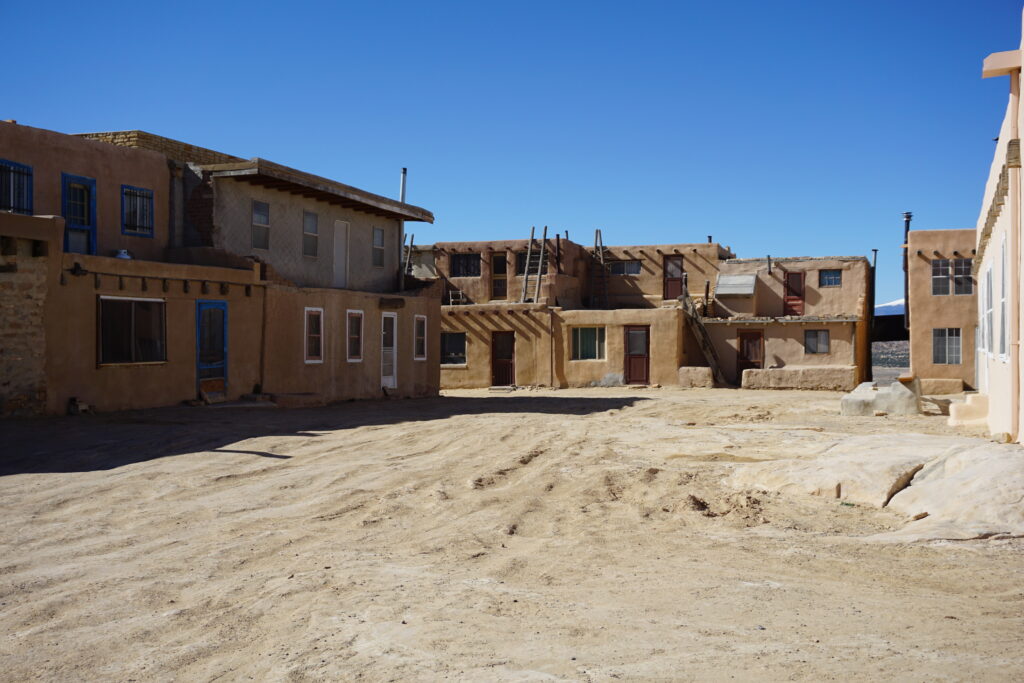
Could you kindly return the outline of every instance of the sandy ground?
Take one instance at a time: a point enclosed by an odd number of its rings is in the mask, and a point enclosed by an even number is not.
[[[839,418],[836,393],[595,389],[579,391],[459,392],[434,400],[352,403],[323,409],[283,410],[184,408],[115,415],[0,423],[0,678],[7,680],[731,680],[1019,680],[1024,674],[1024,542],[1020,540],[878,544],[863,537],[901,525],[895,513],[827,500],[725,489],[720,480],[741,462],[804,455],[851,434],[920,432],[951,435],[941,416]]]

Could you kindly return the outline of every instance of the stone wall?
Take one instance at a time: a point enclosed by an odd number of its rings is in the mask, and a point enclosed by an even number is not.
[[[244,159],[205,148],[138,130],[128,131],[102,132],[80,134],[80,137],[106,142],[120,146],[146,149],[159,152],[171,159],[201,164],[212,164],[238,162]]]
[[[45,369],[45,352],[44,307],[47,291],[48,257],[39,252],[45,250],[45,243],[10,237],[0,237],[0,415],[27,415],[45,412],[47,393]]]

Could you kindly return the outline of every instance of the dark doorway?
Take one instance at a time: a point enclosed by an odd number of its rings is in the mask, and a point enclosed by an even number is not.
[[[492,335],[492,386],[515,386],[515,333],[506,331],[494,331]]]
[[[804,272],[787,272],[785,275],[785,289],[783,307],[783,315],[792,316],[800,316],[804,314]]]
[[[664,256],[664,300],[678,299],[683,294],[685,283],[684,265],[683,256]]]
[[[649,384],[649,326],[625,326],[625,358],[624,379],[627,384]]]
[[[208,399],[224,399],[227,395],[227,301],[197,301],[197,385],[199,396]]]
[[[742,372],[746,369],[759,369],[763,368],[764,351],[763,334],[762,330],[740,330],[738,334],[737,381],[742,383]]]

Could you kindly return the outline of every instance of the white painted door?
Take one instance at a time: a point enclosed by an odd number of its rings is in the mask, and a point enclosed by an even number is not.
[[[397,313],[382,313],[381,342],[381,378],[382,388],[397,388],[396,346],[397,342]]]
[[[335,220],[334,225],[333,272],[333,279],[332,286],[338,288],[347,288],[348,245],[349,223],[341,220]]]

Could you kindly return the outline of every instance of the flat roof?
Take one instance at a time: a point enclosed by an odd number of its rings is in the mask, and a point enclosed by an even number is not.
[[[814,257],[808,256],[786,257],[773,257],[735,258],[726,260],[725,263],[743,263],[766,262],[769,258],[773,263],[777,262],[782,263],[788,262],[811,261],[860,261],[869,262],[866,256],[824,256]]]
[[[378,195],[341,183],[258,158],[246,161],[201,165],[202,170],[210,172],[213,177],[231,178],[244,182],[314,198],[325,202],[398,220],[434,223],[434,217],[431,212],[423,208]]]

